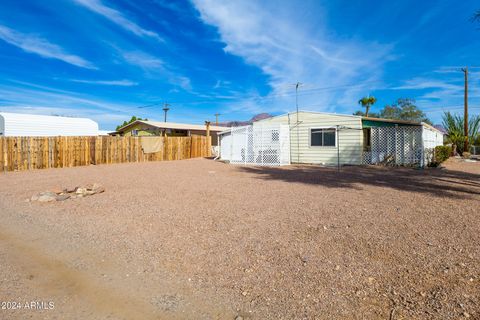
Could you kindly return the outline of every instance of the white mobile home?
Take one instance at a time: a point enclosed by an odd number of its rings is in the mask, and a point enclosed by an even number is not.
[[[290,128],[290,157],[292,163],[304,163],[328,165],[337,165],[338,159],[341,165],[350,164],[361,164],[363,138],[362,129],[362,118],[358,116],[326,113],[300,111],[300,112],[290,113],[255,122],[253,126],[277,123],[288,124]],[[338,158],[339,152],[341,156]]]
[[[355,165],[381,163],[404,165],[418,164],[422,166],[429,162],[425,157],[425,150],[443,144],[443,135],[436,129],[424,123],[397,120],[368,118],[359,116],[316,112],[301,111],[286,114],[254,122],[251,126],[230,129],[220,133],[221,159],[240,164],[280,165],[290,163],[299,163],[329,165]]]
[[[99,128],[97,123],[91,119],[83,118],[38,115],[13,113],[6,113],[0,112],[0,136],[97,136],[99,133]]]

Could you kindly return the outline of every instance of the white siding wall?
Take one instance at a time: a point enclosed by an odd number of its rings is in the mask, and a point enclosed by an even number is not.
[[[337,147],[324,147],[310,146],[310,129],[317,128],[335,128],[337,125],[341,127],[337,133],[337,146],[339,146],[340,160],[340,164],[361,164],[362,151],[363,147],[363,139],[361,118],[352,116],[309,112],[299,112],[298,117],[298,140],[297,137],[297,114],[293,113],[264,120],[255,123],[253,124],[268,123],[277,123],[288,124],[288,117],[290,117],[290,121],[291,155],[292,163],[306,163],[330,165],[337,165]]]
[[[436,146],[443,145],[444,139],[443,134],[437,130],[429,127],[425,125],[423,125],[422,135],[423,145],[424,148],[435,148]]]
[[[92,120],[84,118],[76,118],[36,115],[9,113],[0,113],[0,134],[7,136],[96,136],[99,132],[97,123]]]
[[[225,133],[227,134],[220,135],[220,155],[222,160],[231,160],[232,137],[230,133]]]

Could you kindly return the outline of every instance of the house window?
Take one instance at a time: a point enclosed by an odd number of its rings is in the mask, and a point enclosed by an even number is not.
[[[138,136],[138,130],[132,130],[131,133],[132,136]]]
[[[331,147],[335,147],[336,145],[336,131],[337,130],[328,128],[329,129],[322,129],[316,128],[318,129],[311,129],[310,132],[310,145],[313,146]]]

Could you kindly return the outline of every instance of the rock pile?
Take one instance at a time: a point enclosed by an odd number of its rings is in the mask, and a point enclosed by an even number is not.
[[[65,188],[60,190],[56,190],[41,192],[33,196],[26,201],[50,202],[57,201],[63,201],[69,199],[79,198],[89,196],[100,193],[104,193],[105,189],[102,185],[96,183],[92,184],[89,184],[85,186],[78,186],[74,188]]]

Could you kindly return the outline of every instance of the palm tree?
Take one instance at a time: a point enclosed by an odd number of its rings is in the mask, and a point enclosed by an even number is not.
[[[461,153],[469,150],[464,150],[464,143],[466,138],[464,134],[464,120],[463,116],[452,114],[446,111],[442,117],[444,127],[447,132],[447,142],[452,143],[455,149]],[[468,139],[473,145],[479,139],[480,133],[480,116],[471,116],[468,122],[469,134]]]
[[[480,115],[476,115],[469,118],[469,122],[468,127],[469,125],[469,144],[471,145],[475,145],[475,146],[480,144]]]
[[[364,97],[357,102],[363,106],[366,110],[365,112],[365,116],[368,117],[369,111],[371,106],[376,103],[377,99],[376,98],[372,96],[367,96],[369,97]]]

